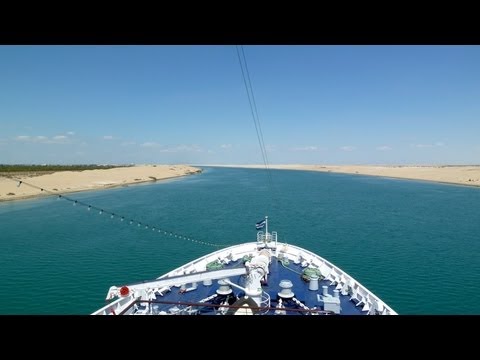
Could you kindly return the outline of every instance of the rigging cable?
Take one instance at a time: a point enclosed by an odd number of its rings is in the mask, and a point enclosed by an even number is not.
[[[251,112],[255,127],[260,148],[270,187],[272,194],[273,199],[276,199],[275,194],[275,189],[273,183],[271,172],[269,165],[268,157],[266,148],[263,137],[263,133],[261,127],[260,120],[253,91],[246,59],[244,50],[242,45],[236,47],[238,59],[240,64],[243,79],[246,90]]]

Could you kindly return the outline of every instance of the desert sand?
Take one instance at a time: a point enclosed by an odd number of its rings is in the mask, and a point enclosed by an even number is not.
[[[51,174],[35,176],[22,175],[15,178],[51,192],[60,194],[80,191],[102,189],[144,182],[152,182],[201,172],[201,168],[184,165],[139,165],[139,166],[97,170],[71,171],[56,172]],[[452,165],[434,166],[378,166],[356,165],[312,165],[291,164],[287,165],[268,165],[272,169],[299,170],[330,172],[387,177],[405,179],[420,180],[480,187],[480,166],[456,166]],[[18,187],[18,182],[0,175],[0,201],[13,200],[50,195],[47,193],[24,184]],[[215,166],[253,168],[264,168],[264,165],[208,165]]]
[[[419,180],[456,184],[472,186],[480,186],[480,166],[460,166],[450,165],[428,166],[381,166],[359,165],[340,165],[336,166],[330,165],[310,165],[293,164],[289,165],[269,165],[269,168],[274,169],[305,170],[353,174],[366,175],[386,177]],[[218,165],[220,166],[258,168],[264,168],[264,165]]]
[[[49,195],[45,192],[27,185],[28,183],[51,192],[61,194],[65,193],[108,188],[144,182],[152,182],[201,172],[201,168],[183,165],[140,165],[142,166],[122,167],[109,169],[74,171],[62,171],[46,175],[34,176],[23,175],[16,176],[12,174],[13,178],[26,182],[18,186],[18,182],[4,176],[0,176],[0,201],[23,199],[33,197]]]

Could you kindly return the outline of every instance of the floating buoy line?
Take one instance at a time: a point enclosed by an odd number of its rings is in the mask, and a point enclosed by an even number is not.
[[[18,183],[16,187],[20,187],[23,184],[41,191],[42,192],[55,196],[59,199],[65,200],[71,202],[75,206],[83,206],[89,211],[95,211],[100,215],[104,214],[109,215],[111,219],[117,219],[123,222],[128,222],[129,225],[136,225],[137,228],[153,231],[165,236],[187,241],[202,245],[217,247],[222,247],[231,246],[231,244],[220,244],[212,243],[200,240],[161,228],[161,227],[149,224],[120,214],[109,211],[70,197],[63,194],[59,194],[55,192],[37,186],[19,179],[12,177],[6,177],[9,179]]]

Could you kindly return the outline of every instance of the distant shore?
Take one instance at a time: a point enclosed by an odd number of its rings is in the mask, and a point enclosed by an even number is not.
[[[311,165],[291,164],[289,165],[269,165],[270,169],[302,170],[352,174],[376,176],[402,179],[419,180],[480,187],[480,165],[468,165],[462,166],[458,165],[418,166],[412,165],[384,166],[362,165],[340,165],[336,166],[330,165]],[[254,168],[264,168],[264,165],[212,165],[210,166],[229,167]]]
[[[51,192],[61,194],[81,191],[101,189],[123,186],[146,182],[153,182],[202,172],[200,168],[186,165],[140,165],[142,166],[122,167],[107,169],[75,171],[60,171],[49,174],[42,175],[21,173],[17,174],[13,173],[8,176],[15,178]],[[0,180],[0,201],[16,200],[49,195],[49,194],[25,184],[18,186],[18,181],[14,181],[10,178],[1,175]]]
[[[185,165],[140,165],[129,167],[121,167],[109,169],[74,171],[61,171],[48,174],[22,173],[9,175],[12,177],[44,189],[51,192],[61,194],[81,191],[103,189],[147,182],[151,182],[193,174],[201,172],[201,168]],[[435,182],[480,187],[480,165],[467,165],[463,166],[453,165],[423,166],[406,165],[390,166],[350,165],[316,165],[286,164],[284,165],[268,165],[272,169],[316,171],[360,175],[364,175]],[[49,195],[50,194],[24,184],[17,186],[18,182],[4,176],[0,176],[0,202],[4,201],[24,199]],[[204,165],[208,166],[243,168],[264,168],[264,165]]]

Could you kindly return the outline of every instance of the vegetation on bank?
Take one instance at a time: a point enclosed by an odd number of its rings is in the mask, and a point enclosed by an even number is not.
[[[10,174],[19,173],[50,173],[62,171],[81,171],[86,170],[109,169],[121,167],[129,167],[134,165],[103,165],[91,164],[69,165],[52,165],[48,164],[44,165],[24,165],[20,164],[16,165],[10,165],[0,164],[0,174],[6,175]]]

